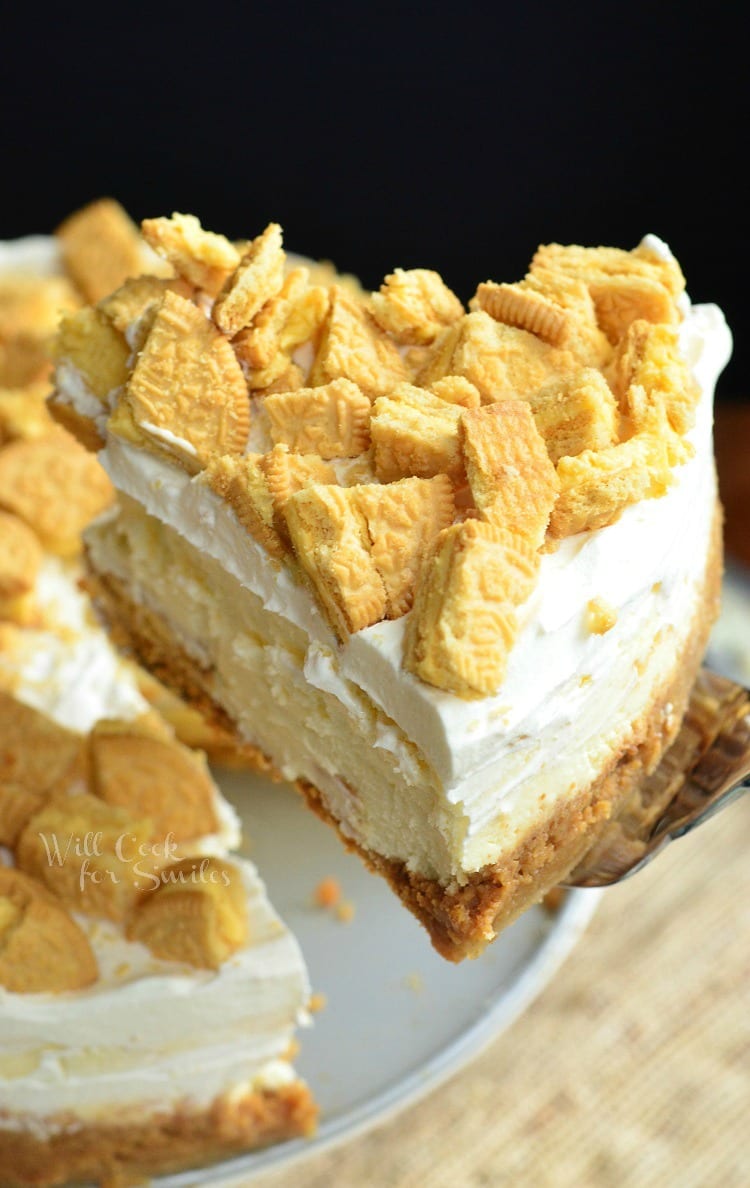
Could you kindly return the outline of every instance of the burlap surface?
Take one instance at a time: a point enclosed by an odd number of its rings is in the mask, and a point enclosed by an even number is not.
[[[523,1188],[746,1188],[750,1183],[750,795],[686,838],[675,843],[651,867],[629,881],[608,890],[583,941],[529,1011],[480,1058],[436,1093],[371,1134],[283,1173],[267,1174],[252,1182],[255,1188]]]

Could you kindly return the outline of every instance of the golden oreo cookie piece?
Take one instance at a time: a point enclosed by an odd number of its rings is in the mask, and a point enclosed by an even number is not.
[[[602,367],[608,363],[613,349],[598,323],[595,306],[587,285],[581,278],[541,267],[528,274],[520,284],[523,289],[539,294],[565,311],[568,318],[568,333],[564,348],[574,356],[578,366]]]
[[[531,408],[526,401],[505,400],[487,407],[462,412],[459,434],[467,477],[473,500],[481,518],[529,541],[535,549],[542,544],[559,488],[559,481],[543,440],[535,424]]]
[[[540,554],[527,540],[486,521],[468,520],[441,531],[424,565],[406,635],[404,662],[406,669],[428,683],[468,700],[496,693],[505,674],[508,655],[517,635],[518,623],[515,608],[528,598],[536,580]]]
[[[528,331],[553,346],[565,346],[571,334],[572,318],[568,312],[544,295],[520,284],[500,284],[489,281],[478,286],[472,307],[484,311],[497,321]]]
[[[36,533],[47,551],[66,557],[80,554],[82,529],[112,502],[113,494],[110,482],[97,460],[63,429],[53,426],[44,436],[31,440],[13,442],[0,453],[0,506],[23,519]]]
[[[341,639],[384,618],[387,610],[387,597],[384,585],[371,552],[371,543],[364,514],[353,495],[361,488],[343,488],[331,485],[312,484],[289,497],[284,508],[288,532],[298,560],[309,578],[328,619]]]
[[[424,345],[432,343],[440,332],[462,317],[464,309],[458,298],[445,284],[437,272],[420,268],[408,270],[398,268],[386,277],[378,292],[373,294],[370,301],[370,310],[377,323],[399,343],[405,345]]]
[[[173,267],[175,271],[191,285],[201,289],[213,296],[220,290],[228,275],[237,267],[240,258],[236,247],[222,235],[204,230],[196,217],[175,212],[171,218],[159,218],[142,220],[141,231],[146,242]]]
[[[160,841],[171,833],[177,843],[213,833],[218,829],[214,788],[203,757],[167,736],[159,736],[138,723],[116,723],[103,720],[96,724],[90,733],[88,742],[91,788],[95,795],[108,804],[121,807],[137,818],[151,817],[153,827],[153,840]]]
[[[574,456],[588,449],[599,450],[614,444],[617,438],[618,407],[614,395],[601,372],[593,368],[581,368],[549,383],[527,398],[537,427],[544,440],[551,460],[555,465],[563,456]]]
[[[65,220],[56,231],[67,271],[87,301],[95,303],[117,288],[129,277],[138,275],[145,271],[143,247],[137,228],[120,204],[110,198],[103,198],[74,213]]]
[[[13,599],[28,593],[34,588],[43,556],[41,546],[34,532],[21,520],[16,516],[0,510],[0,607],[6,599]]]
[[[38,615],[34,590],[43,555],[40,543],[31,529],[16,516],[0,511],[0,621],[26,626],[32,624]]]
[[[154,955],[164,960],[185,963],[195,967],[215,970],[250,939],[245,891],[240,869],[229,861],[215,857],[195,857],[183,859],[162,869],[159,886],[143,894],[136,904],[127,924],[127,939],[145,944]]]
[[[118,921],[124,920],[136,899],[152,880],[152,873],[160,865],[153,841],[154,831],[152,818],[135,818],[127,811],[86,793],[53,797],[27,822],[18,839],[15,852],[18,867],[37,880],[70,909],[95,917]]]
[[[31,817],[40,811],[47,799],[47,794],[33,791],[24,785],[0,776],[0,845],[13,849],[22,831]]]
[[[60,725],[40,712],[18,700],[9,693],[0,690],[0,783],[25,790],[34,795],[47,796],[53,792],[72,787],[83,777],[84,769],[83,739],[80,735]]]
[[[282,247],[282,233],[280,225],[272,223],[267,226],[263,233],[251,242],[232,274],[228,277],[214,304],[212,315],[217,326],[230,338],[249,325],[265,304],[279,293],[284,283],[285,254]]]
[[[376,474],[381,481],[388,482],[406,476],[428,477],[442,473],[458,479],[463,475],[463,462],[459,446],[458,429],[463,407],[425,389],[404,382],[393,388],[389,395],[379,397],[373,404],[370,426]]]
[[[397,348],[371,316],[364,303],[340,285],[332,285],[330,292],[330,305],[320,333],[320,337],[309,380],[312,386],[323,385],[341,377],[354,382],[371,400],[387,393],[397,384],[408,379],[408,371]]]
[[[181,277],[163,278],[147,275],[143,275],[130,279],[98,303],[97,309],[122,336],[133,334],[137,323],[146,315],[157,308],[168,290],[188,299],[193,295],[193,288]]]
[[[626,507],[643,499],[664,495],[672,481],[668,441],[648,433],[639,433],[628,440],[599,451],[587,450],[574,457],[563,457],[558,464],[557,472],[560,483],[560,493],[552,513],[549,529],[551,537],[559,538],[603,527],[616,521]]]
[[[26,336],[41,342],[46,340],[54,334],[61,316],[77,308],[79,300],[69,281],[63,276],[37,276],[25,273],[9,273],[0,274],[0,342]]]
[[[350,488],[352,499],[364,516],[370,540],[371,556],[383,584],[386,596],[386,618],[395,619],[405,614],[412,606],[415,589],[424,560],[438,534],[453,522],[455,507],[452,483],[446,475],[439,474],[431,478],[412,477],[385,484],[363,484]]]
[[[128,362],[130,350],[123,336],[99,310],[88,306],[62,319],[54,348],[58,366],[73,365],[82,377],[88,389],[102,404],[110,392],[124,384],[128,376]]]
[[[186,465],[198,470],[212,455],[240,454],[246,445],[250,421],[249,394],[240,366],[229,343],[197,306],[169,290],[164,296],[125,390],[124,401],[136,427],[151,443],[175,456]]]
[[[0,986],[15,994],[56,993],[79,990],[91,985],[98,977],[97,963],[88,940],[81,928],[43,887],[20,871],[0,866]]]
[[[0,387],[0,447],[18,439],[38,438],[49,431],[52,421],[46,403],[51,388],[46,380],[18,388],[10,388]]]
[[[312,483],[333,484],[337,482],[336,472],[330,464],[318,455],[292,453],[286,444],[278,444],[270,451],[258,458],[258,466],[264,475],[273,506],[274,525],[278,534],[285,543],[289,541],[284,511],[288,500],[293,494]]]
[[[286,444],[292,451],[302,454],[315,454],[324,459],[356,457],[369,447],[370,401],[353,382],[340,378],[320,387],[298,389],[293,392],[272,394],[265,397],[262,406],[264,415],[268,418],[271,439],[274,444]]]
[[[465,316],[437,339],[417,379],[418,385],[429,386],[448,375],[459,375],[469,380],[478,390],[484,403],[528,395],[553,377],[561,370],[574,366],[574,359],[568,351],[553,347],[527,331],[496,321],[481,309]]]
[[[223,455],[210,460],[200,480],[208,485],[222,499],[231,506],[242,526],[274,557],[282,561],[286,555],[286,550],[275,526],[274,503],[265,473],[259,464],[259,454],[240,456]]]
[[[286,275],[278,294],[268,299],[255,315],[251,323],[233,338],[232,344],[239,359],[252,370],[261,370],[270,366],[279,351],[283,350],[288,357],[296,345],[282,344],[281,335],[295,307],[307,290],[309,271],[306,267],[291,269]],[[311,327],[310,336],[314,333]]]
[[[24,388],[47,381],[51,370],[49,351],[49,342],[28,334],[24,334],[4,341],[0,338],[0,388]]]
[[[632,322],[618,347],[611,365],[610,373],[615,390],[623,399],[631,385],[639,385],[644,388],[650,400],[663,404],[671,428],[678,434],[683,435],[692,428],[695,420],[695,409],[699,394],[699,389],[680,350],[677,332],[674,327],[666,325],[654,325],[643,319],[637,319]]]
[[[447,375],[442,378],[433,382],[430,387],[431,393],[450,404],[459,405],[464,408],[478,408],[481,404],[481,397],[477,388],[463,376],[453,375]]]

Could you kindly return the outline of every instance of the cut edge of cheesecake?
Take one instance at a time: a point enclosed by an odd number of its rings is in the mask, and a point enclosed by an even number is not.
[[[452,962],[478,956],[495,936],[529,907],[538,902],[571,871],[596,840],[598,833],[618,812],[632,791],[652,772],[676,736],[718,612],[723,563],[721,506],[717,502],[713,520],[710,550],[701,587],[699,605],[675,665],[631,728],[607,767],[585,792],[561,806],[547,822],[532,829],[501,862],[492,863],[470,874],[466,883],[452,887],[409,870],[405,862],[393,861],[355,842],[327,807],[323,793],[307,780],[293,781],[313,811],[336,830],[345,847],[358,853],[370,869],[386,878],[393,890],[425,927],[437,952]],[[116,575],[90,571],[89,583],[92,595],[105,616],[115,641],[221,729],[235,729],[224,708],[212,697],[212,672],[202,667],[177,642],[164,620],[150,608],[134,601]],[[280,783],[285,777],[262,750],[244,745],[256,771]]]

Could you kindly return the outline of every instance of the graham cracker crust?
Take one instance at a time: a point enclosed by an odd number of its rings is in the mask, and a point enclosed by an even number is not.
[[[0,1113],[0,1185],[4,1188],[61,1185],[70,1181],[92,1181],[106,1188],[123,1188],[130,1184],[142,1183],[144,1178],[197,1166],[295,1137],[308,1136],[315,1130],[317,1111],[309,1091],[301,1081],[276,1090],[251,1092],[237,1100],[218,1099],[204,1112],[177,1111],[153,1116],[139,1123],[77,1123],[73,1116],[54,1119],[62,1127],[45,1139],[27,1130],[5,1129]]]
[[[463,886],[447,886],[408,870],[404,864],[364,849],[342,833],[317,788],[301,779],[296,784],[315,813],[336,828],[346,848],[357,852],[370,869],[382,875],[429,933],[434,948],[453,963],[479,955],[489,941],[529,907],[538,902],[574,869],[602,831],[656,766],[678,732],[718,609],[722,568],[722,514],[717,502],[700,604],[673,671],[639,717],[599,778],[584,792],[557,809],[545,823],[533,829],[507,858],[473,873]],[[232,730],[232,722],[212,698],[213,676],[178,647],[160,615],[132,601],[125,584],[111,574],[92,574],[92,593],[104,611],[115,641],[129,650],[160,679],[217,724]],[[274,779],[280,778],[269,759],[256,747],[256,768]]]
[[[93,453],[97,453],[105,445],[104,440],[92,419],[80,413],[71,405],[62,400],[56,398],[54,392],[47,400],[47,407],[53,419],[76,438],[83,447]]]

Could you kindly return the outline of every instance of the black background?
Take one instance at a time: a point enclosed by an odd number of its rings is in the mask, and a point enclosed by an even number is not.
[[[736,6],[558,5],[281,6],[209,3],[199,7],[78,7],[50,17],[36,5],[19,6],[3,20],[0,81],[0,238],[50,229],[69,211],[102,193],[117,196],[136,218],[182,210],[198,214],[205,226],[238,237],[255,235],[271,218],[283,224],[287,247],[331,259],[372,287],[394,266],[434,266],[465,300],[480,279],[519,279],[539,241],[633,245],[650,229],[668,240],[683,265],[692,298],[722,303],[735,333],[735,357],[719,388],[724,397],[747,396],[746,205],[747,106],[745,33]]]

